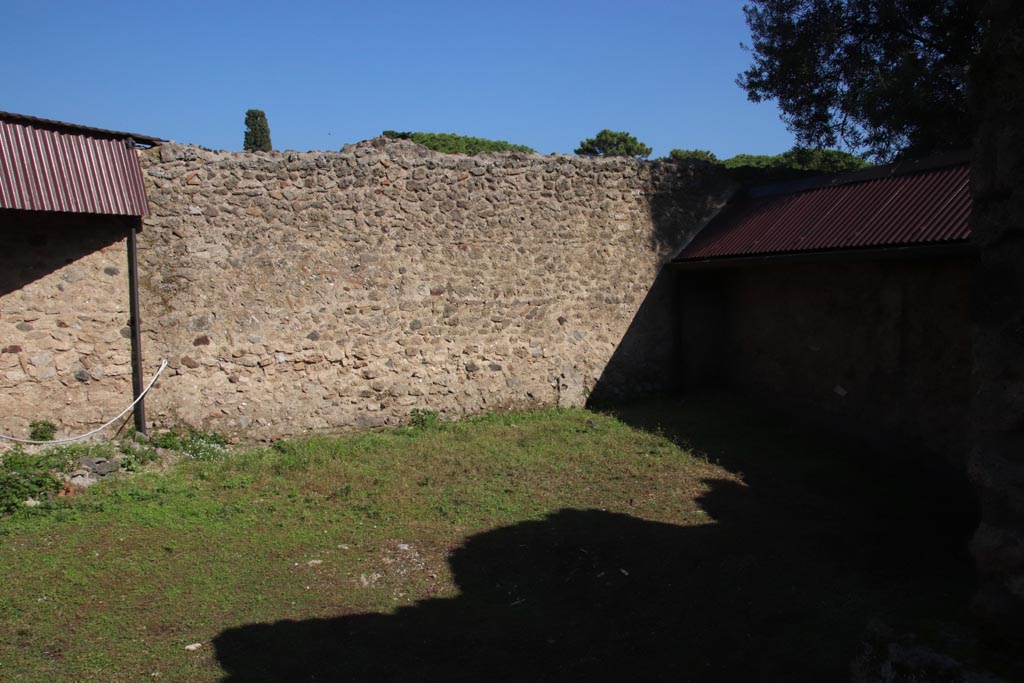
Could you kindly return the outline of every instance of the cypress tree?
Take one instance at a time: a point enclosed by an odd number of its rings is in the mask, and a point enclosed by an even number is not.
[[[244,136],[243,149],[247,151],[271,151],[272,147],[269,125],[265,113],[261,110],[255,109],[251,109],[246,112],[245,120],[246,130]]]

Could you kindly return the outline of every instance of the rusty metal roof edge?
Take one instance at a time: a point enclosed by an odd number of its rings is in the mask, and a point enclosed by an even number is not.
[[[681,270],[693,269],[737,267],[750,264],[790,263],[797,261],[818,262],[822,259],[863,259],[867,260],[886,258],[923,258],[946,255],[977,255],[981,250],[968,238],[939,240],[928,242],[882,244],[874,246],[853,246],[845,248],[822,248],[761,253],[730,255],[675,260],[666,264],[671,268]]]
[[[135,143],[145,146],[157,146],[169,142],[164,139],[140,134],[92,127],[60,121],[9,112],[0,111],[0,119],[8,120],[14,123],[23,123],[35,127],[42,127],[65,132],[87,134],[98,137],[103,137],[127,140],[130,137]]]

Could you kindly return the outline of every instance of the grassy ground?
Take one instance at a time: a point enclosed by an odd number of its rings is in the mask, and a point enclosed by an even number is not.
[[[0,681],[605,680],[625,676],[639,680],[842,680],[871,620],[925,632],[959,618],[970,584],[961,531],[936,514],[950,505],[851,448],[755,419],[726,404],[685,401],[640,407],[614,417],[579,411],[554,410],[436,425],[426,416],[415,429],[279,443],[273,448],[232,451],[220,459],[184,460],[166,471],[139,474],[0,519]]]

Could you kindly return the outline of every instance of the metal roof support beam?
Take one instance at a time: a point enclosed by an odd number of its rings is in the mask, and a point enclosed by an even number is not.
[[[133,216],[129,221],[127,240],[127,249],[129,288],[130,326],[132,375],[133,399],[139,399],[143,390],[139,288],[137,261],[137,233],[141,228],[142,218]],[[142,398],[134,408],[134,425],[137,433],[146,434],[145,407],[145,402]]]

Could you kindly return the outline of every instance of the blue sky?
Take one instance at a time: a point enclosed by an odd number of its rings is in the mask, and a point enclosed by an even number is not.
[[[604,128],[628,131],[654,148],[654,156],[666,155],[673,148],[708,148],[723,158],[739,153],[780,153],[793,145],[773,103],[753,104],[733,81],[751,60],[739,43],[749,40],[740,0],[533,1],[409,1],[369,2],[292,0],[283,2],[109,0],[71,2],[4,0],[0,56],[7,67],[0,96],[2,110],[139,133],[221,149],[240,149],[247,108],[265,109],[276,149],[332,149],[378,135],[385,129],[459,133],[526,144],[543,153],[571,153],[581,140]]]

